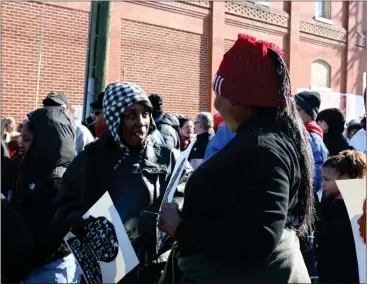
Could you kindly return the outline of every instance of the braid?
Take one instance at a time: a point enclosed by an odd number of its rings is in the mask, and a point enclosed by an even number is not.
[[[299,216],[300,224],[298,231],[299,236],[303,237],[312,231],[315,218],[314,197],[313,188],[314,166],[312,153],[308,141],[308,135],[304,126],[298,114],[293,96],[291,96],[291,86],[289,74],[285,62],[275,50],[268,48],[268,56],[273,59],[275,63],[278,86],[278,97],[279,95],[278,105],[277,120],[282,132],[291,140],[295,148],[298,158],[301,174],[301,183],[298,192],[298,206],[297,210]]]

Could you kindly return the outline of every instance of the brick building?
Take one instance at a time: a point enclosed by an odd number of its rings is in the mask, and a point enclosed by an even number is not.
[[[240,2],[113,2],[108,81],[124,80],[138,82],[147,92],[163,94],[165,101],[165,110],[184,113],[193,116],[199,111],[212,110],[213,93],[210,86],[213,77],[224,54],[236,40],[237,34],[243,32],[277,44],[285,51],[285,58],[290,70],[293,91],[302,88],[326,89],[342,93],[362,94],[366,57],[367,2],[258,2],[244,1]],[[25,114],[39,106],[48,92],[55,89],[65,91],[73,105],[82,105],[83,96],[90,2],[56,2],[44,3],[35,1],[1,3],[2,38],[1,87],[2,117],[10,115],[21,121]]]

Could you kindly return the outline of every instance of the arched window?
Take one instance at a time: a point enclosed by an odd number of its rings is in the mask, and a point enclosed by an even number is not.
[[[312,63],[311,70],[311,87],[314,88],[330,88],[331,74],[331,69],[330,65],[326,62],[322,60],[317,60]]]

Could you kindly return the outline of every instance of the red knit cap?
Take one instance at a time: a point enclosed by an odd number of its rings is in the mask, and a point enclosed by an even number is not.
[[[214,130],[217,130],[217,128],[220,123],[224,121],[224,120],[220,113],[216,113],[214,116]]]
[[[225,54],[218,71],[213,82],[213,89],[215,93],[229,100],[245,105],[263,107],[277,107],[279,102],[278,93],[278,87],[275,64],[274,60],[268,56],[268,48],[271,48],[280,55],[284,55],[280,48],[273,44],[265,41],[259,40],[249,35],[239,34],[237,40],[230,50]]]

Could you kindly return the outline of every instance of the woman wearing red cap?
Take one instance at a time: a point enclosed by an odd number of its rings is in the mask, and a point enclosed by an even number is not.
[[[184,205],[180,213],[174,204],[165,204],[159,216],[159,228],[177,240],[177,246],[174,251],[179,251],[179,257],[175,253],[162,278],[162,283],[169,283],[171,269],[176,264],[180,271],[179,283],[310,283],[310,279],[300,251],[298,236],[304,237],[311,230],[314,219],[313,192],[312,182],[313,176],[313,161],[304,126],[298,115],[291,92],[288,71],[277,47],[273,44],[257,40],[251,36],[240,34],[236,43],[225,55],[213,83],[213,88],[216,94],[215,107],[220,112],[229,128],[238,133],[226,146],[199,166],[186,183]]]

